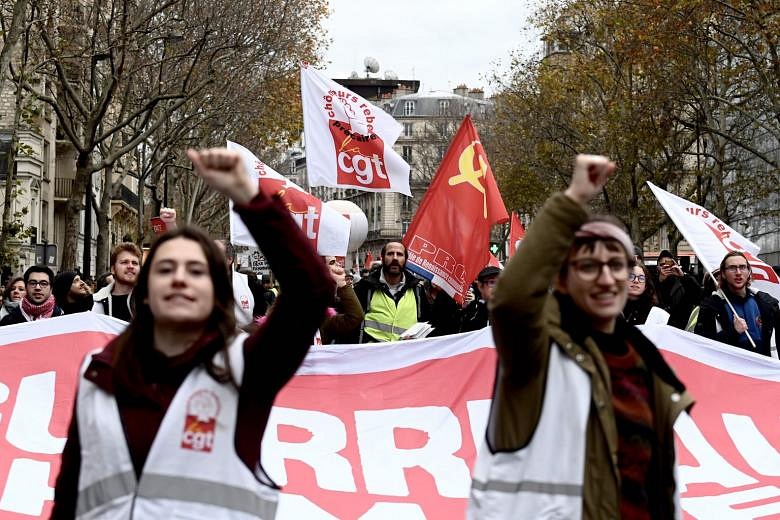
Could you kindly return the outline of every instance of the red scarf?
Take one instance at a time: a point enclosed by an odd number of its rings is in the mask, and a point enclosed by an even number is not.
[[[54,296],[51,296],[40,305],[33,304],[26,296],[21,300],[21,307],[24,312],[35,320],[42,319],[51,318],[55,305],[55,300]]]

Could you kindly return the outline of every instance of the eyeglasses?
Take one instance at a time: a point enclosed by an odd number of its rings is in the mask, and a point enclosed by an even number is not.
[[[39,286],[37,287],[45,288],[49,287],[50,283],[49,282],[44,280],[40,281],[34,280],[29,280],[26,284],[32,287],[34,287]]]
[[[628,280],[633,282],[634,281],[638,281],[643,283],[646,282],[646,276],[644,275],[638,275],[634,273],[630,273],[628,276]]]
[[[741,265],[733,265],[725,267],[726,271],[732,274],[734,274],[738,272],[745,272],[749,271],[749,267],[746,263]]]
[[[613,278],[617,281],[627,281],[629,274],[627,261],[623,259],[614,258],[606,262],[590,259],[584,259],[571,261],[570,264],[578,276],[582,281],[591,282],[597,280],[602,272],[604,267],[608,267]]]

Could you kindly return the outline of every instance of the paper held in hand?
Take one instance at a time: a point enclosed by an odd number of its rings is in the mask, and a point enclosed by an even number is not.
[[[435,328],[427,322],[419,322],[409,328],[400,335],[400,340],[418,339],[427,337]]]

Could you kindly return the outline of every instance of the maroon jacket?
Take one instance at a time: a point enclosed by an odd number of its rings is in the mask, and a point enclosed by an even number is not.
[[[245,223],[266,257],[283,290],[272,313],[263,325],[248,337],[244,344],[245,368],[239,395],[237,425],[235,440],[236,453],[252,472],[260,461],[260,445],[274,399],[279,391],[294,374],[304,358],[335,289],[333,280],[311,246],[278,198],[272,199],[260,194],[246,206],[236,205],[235,209]],[[127,442],[137,477],[141,474],[144,463],[167,409],[180,385],[195,366],[213,357],[221,346],[207,335],[181,355],[169,358],[153,349],[145,350],[143,359],[145,385],[141,388],[125,388],[116,384],[113,375],[113,342],[93,358],[84,376],[116,397]],[[78,483],[81,461],[77,417],[74,411],[62,459],[62,466],[56,483],[53,519],[74,518],[78,492]]]

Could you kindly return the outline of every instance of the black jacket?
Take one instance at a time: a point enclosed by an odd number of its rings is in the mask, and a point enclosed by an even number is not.
[[[21,310],[21,306],[14,309],[1,320],[0,321],[0,326],[12,325],[15,324],[26,323],[27,320]],[[65,313],[59,307],[55,306],[52,313],[52,318],[61,316]]]
[[[464,308],[461,314],[460,324],[458,332],[466,332],[478,330],[487,326],[489,321],[489,313],[487,303],[480,299],[475,299]]]
[[[691,312],[701,299],[701,287],[693,276],[686,274],[682,277],[670,276],[663,281],[655,280],[656,287],[658,291],[659,305],[671,315],[668,324],[680,329],[685,329]]]
[[[731,345],[743,348],[744,343],[740,345],[740,338],[745,336],[736,332],[728,311],[728,304],[716,291],[704,298],[701,303],[697,322],[694,333]],[[761,317],[761,332],[762,338],[760,344],[756,345],[756,352],[771,357],[771,338],[773,330],[777,330],[780,323],[780,308],[776,299],[767,293],[759,291],[752,294],[756,301]],[[724,290],[727,297],[733,302],[741,302],[745,299]],[[780,337],[780,330],[775,336]],[[748,346],[747,350],[753,350]]]

